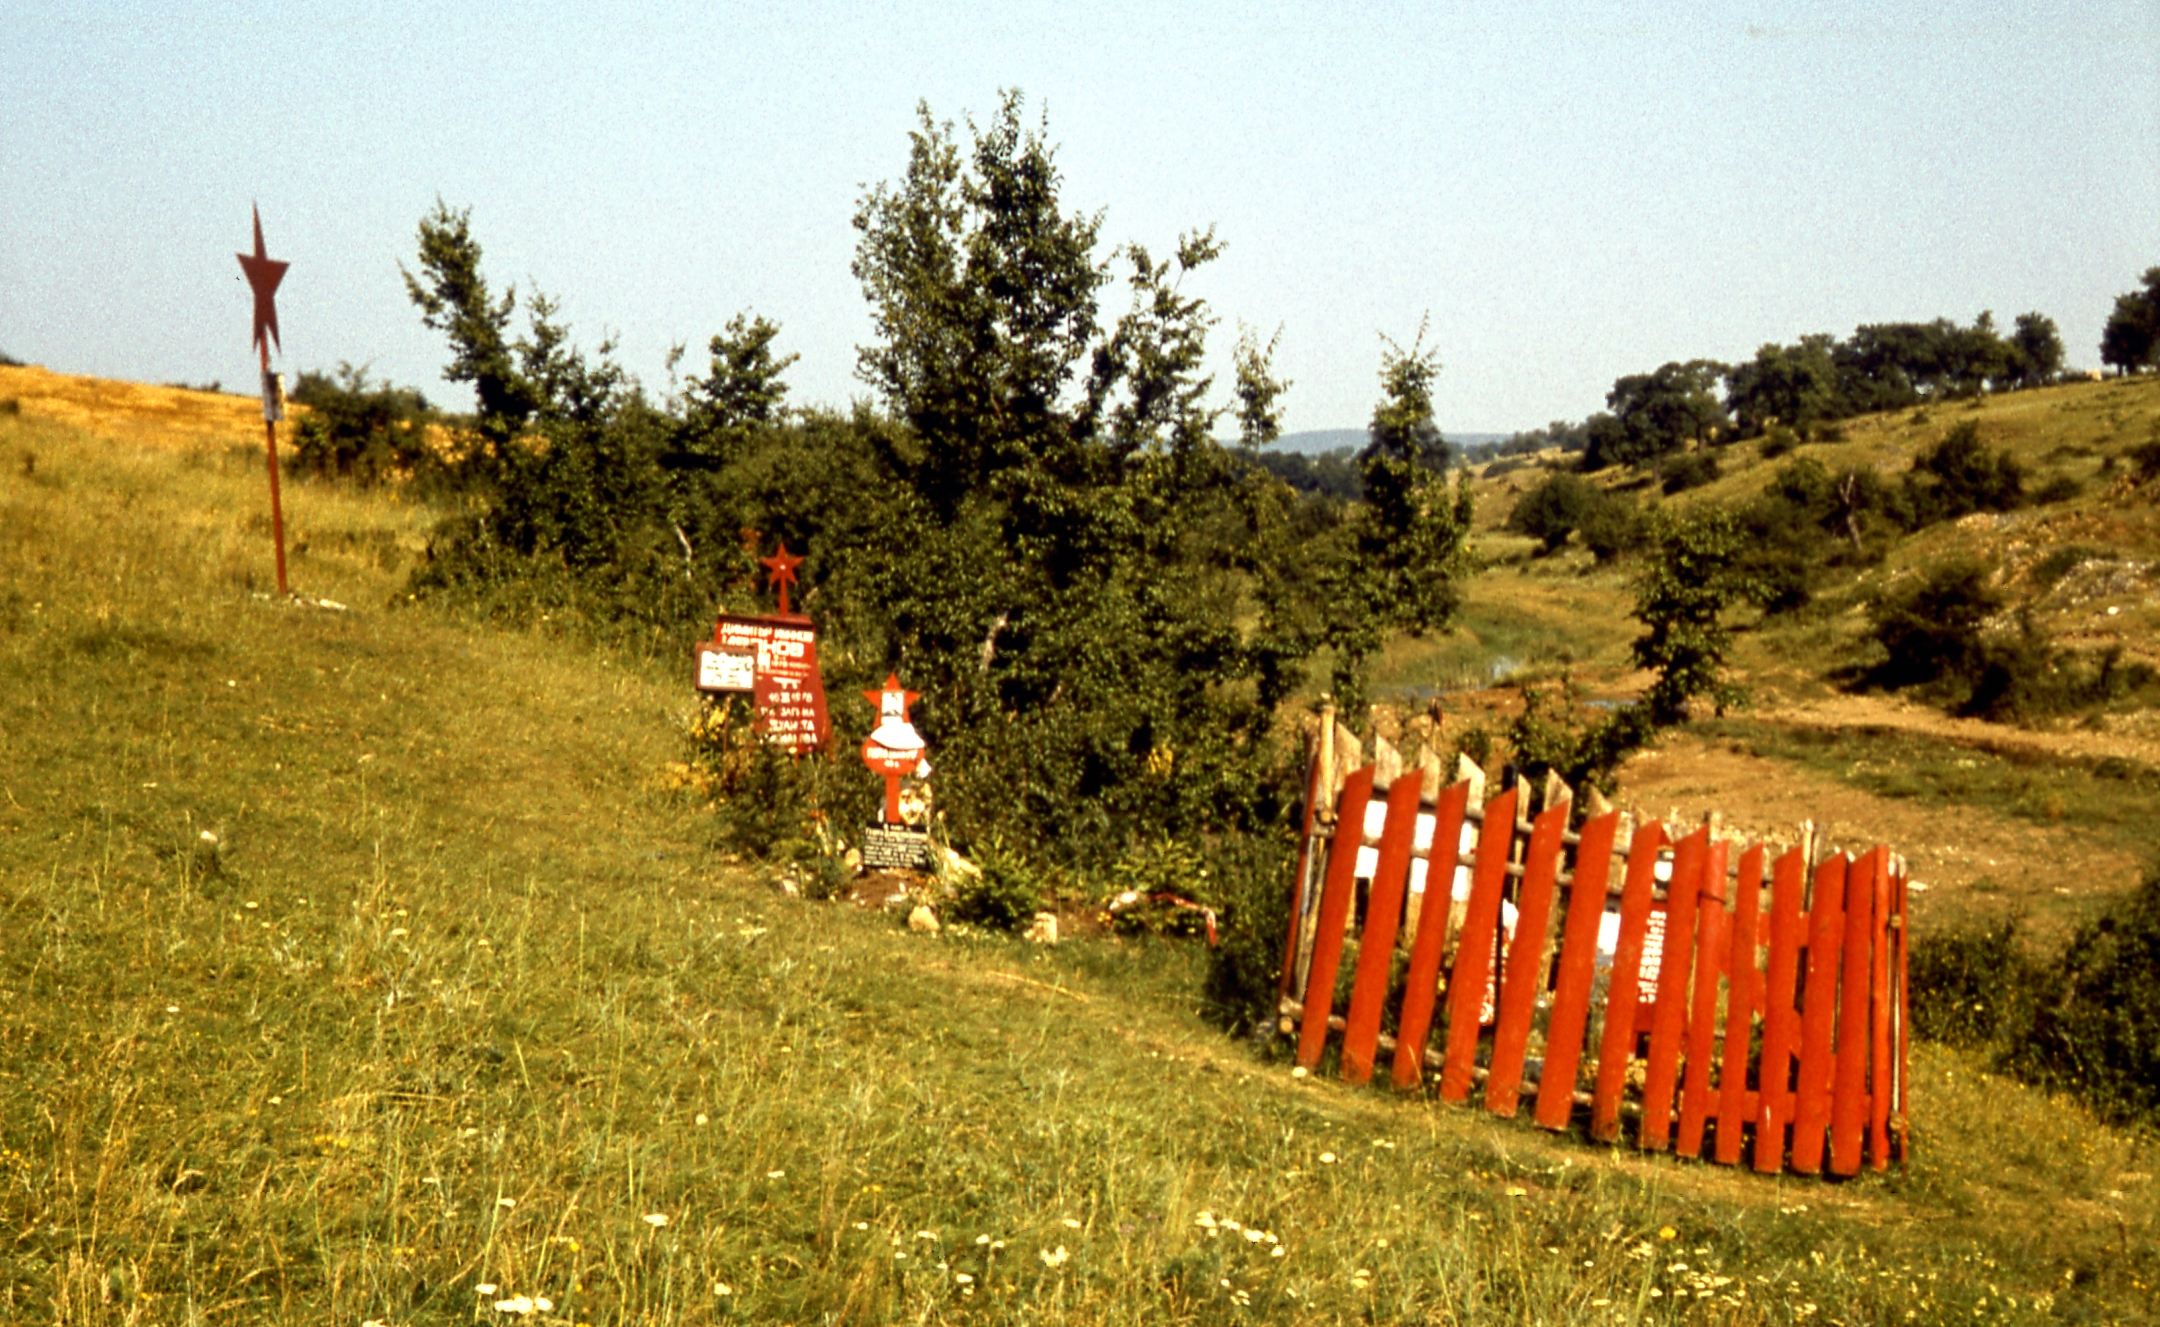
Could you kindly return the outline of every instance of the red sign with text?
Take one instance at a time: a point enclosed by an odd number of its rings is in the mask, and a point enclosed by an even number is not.
[[[806,616],[786,615],[769,617],[723,616],[717,620],[713,640],[700,646],[699,687],[710,692],[749,691],[753,696],[763,734],[793,754],[824,751],[830,740],[830,723],[817,655],[815,630]]]

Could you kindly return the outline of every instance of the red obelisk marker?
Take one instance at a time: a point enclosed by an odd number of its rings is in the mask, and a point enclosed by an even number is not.
[[[278,593],[286,596],[288,589],[275,432],[275,421],[282,416],[282,395],[270,373],[269,342],[277,340],[282,351],[273,297],[290,263],[267,258],[258,209],[253,214],[254,254],[236,254],[254,294],[252,340],[259,350],[263,385],[265,427]]]
[[[777,548],[774,556],[758,560],[768,571],[768,584],[776,589],[778,597],[778,614],[783,617],[791,616],[789,587],[798,580],[794,569],[804,560],[802,556],[789,554],[782,539]]]

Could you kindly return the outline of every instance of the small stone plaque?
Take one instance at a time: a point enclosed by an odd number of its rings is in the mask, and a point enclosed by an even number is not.
[[[901,825],[875,823],[865,827],[862,849],[862,861],[865,869],[924,871],[929,866],[929,835],[927,830]]]

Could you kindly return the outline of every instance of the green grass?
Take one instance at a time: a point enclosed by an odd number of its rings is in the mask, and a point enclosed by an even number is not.
[[[2151,1145],[1927,1047],[1917,1057],[1918,1159],[1899,1173],[1835,1185],[1644,1157],[1465,1111],[1307,1078],[1200,1020],[1194,950],[1092,938],[1057,948],[910,936],[889,916],[784,897],[752,873],[718,865],[709,813],[656,790],[691,704],[681,664],[610,656],[548,631],[503,632],[402,603],[400,569],[417,552],[431,513],[388,496],[289,487],[296,589],[351,605],[342,613],[269,604],[256,459],[214,451],[145,451],[12,417],[0,421],[0,1201],[0,1320],[81,1323],[508,1322],[496,1298],[547,1296],[550,1322],[1896,1322],[1988,1318],[2124,1321],[2143,1312],[2160,1277]]]

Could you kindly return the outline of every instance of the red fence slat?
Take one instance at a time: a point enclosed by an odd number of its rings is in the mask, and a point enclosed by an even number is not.
[[[1346,924],[1355,889],[1355,872],[1358,849],[1362,844],[1364,820],[1375,771],[1369,764],[1347,776],[1338,804],[1336,824],[1318,914],[1316,935],[1308,973],[1296,1063],[1308,1069],[1318,1065],[1324,1047]]]
[[[1411,1089],[1420,1084],[1452,906],[1452,889],[1470,785],[1460,781],[1440,793],[1424,893],[1405,978],[1405,992],[1398,1018],[1398,1032],[1392,1080],[1398,1088]]]
[[[1676,1153],[1689,1157],[1699,1157],[1705,1125],[1713,1101],[1711,1090],[1716,1043],[1716,1019],[1721,976],[1727,967],[1728,927],[1724,891],[1729,843],[1721,839],[1709,842],[1698,900],[1697,936],[1694,984],[1686,1038],[1686,1061]]]
[[[1613,843],[1618,825],[1618,812],[1611,812],[1582,826],[1559,950],[1559,977],[1548,1027],[1545,1059],[1534,1116],[1545,1129],[1564,1129],[1571,1118],[1597,958],[1599,926],[1604,915]]]
[[[1518,918],[1509,950],[1496,1013],[1494,1047],[1483,1097],[1487,1110],[1507,1118],[1516,1115],[1526,1048],[1545,971],[1545,945],[1570,805],[1565,801],[1540,813],[1533,826],[1525,856],[1523,881],[1518,897]]]
[[[1869,1108],[1867,1078],[1870,1054],[1870,1002],[1867,988],[1872,967],[1870,944],[1874,928],[1875,876],[1886,868],[1885,853],[1878,847],[1849,867],[1846,894],[1846,916],[1838,1017],[1836,1062],[1831,1128],[1831,1171],[1840,1177],[1857,1174],[1862,1164],[1863,1133]]]
[[[1773,868],[1770,943],[1763,996],[1764,1035],[1757,1076],[1759,1097],[1753,1165],[1758,1172],[1774,1173],[1782,1169],[1785,1153],[1785,1132],[1793,1117],[1792,1060],[1802,1040],[1796,999],[1804,926],[1802,905],[1806,884],[1806,865],[1803,852],[1796,847],[1781,855]]]
[[[1620,920],[1610,978],[1593,1105],[1592,1138],[1609,1143],[1617,1136],[1619,1109],[1636,1036],[1636,1007],[1640,991],[1643,939],[1652,899],[1658,853],[1664,842],[1663,826],[1653,820],[1640,828],[1633,837],[1623,888]]]
[[[1493,952],[1499,931],[1502,898],[1520,788],[1507,790],[1486,805],[1476,855],[1471,892],[1449,982],[1446,1050],[1439,1092],[1443,1100],[1458,1102],[1465,1100],[1474,1080],[1474,1064],[1484,1000],[1493,977]]]
[[[1895,1109],[1896,1113],[1895,1139],[1899,1160],[1908,1160],[1912,1151],[1909,1127],[1909,1033],[1907,1012],[1909,923],[1907,878],[1901,871],[1896,886],[1896,988],[1893,1006],[1896,1013],[1897,1028]]]
[[[1889,1162],[1888,1124],[1892,1097],[1891,1086],[1890,949],[1888,941],[1893,883],[1885,849],[1876,848],[1880,867],[1874,875],[1871,936],[1869,1069],[1868,1088],[1870,1105],[1868,1150],[1873,1170],[1885,1171]]]
[[[1806,974],[1802,989],[1801,1008],[1802,1033],[1791,1150],[1793,1168],[1807,1174],[1821,1172],[1834,1058],[1835,999],[1843,928],[1842,906],[1850,859],[1839,853],[1819,864],[1815,872],[1808,924]]]
[[[1645,1072],[1639,1146],[1649,1150],[1664,1150],[1670,1142],[1674,1088],[1688,1005],[1688,982],[1695,943],[1697,905],[1708,848],[1708,827],[1697,830],[1676,844],[1668,888],[1663,958],[1658,975],[1658,993]]]
[[[1727,994],[1715,1160],[1726,1165],[1738,1164],[1742,1156],[1743,1131],[1751,1113],[1747,1108],[1749,1055],[1762,978],[1757,966],[1760,911],[1760,889],[1765,851],[1760,843],[1743,852],[1736,877],[1727,966]]]
[[[1410,861],[1423,784],[1421,773],[1411,769],[1398,775],[1389,793],[1375,872],[1369,887],[1366,916],[1360,940],[1358,964],[1347,1016],[1342,1055],[1343,1077],[1359,1084],[1370,1080],[1381,1017],[1390,982],[1395,941],[1401,922]]]

